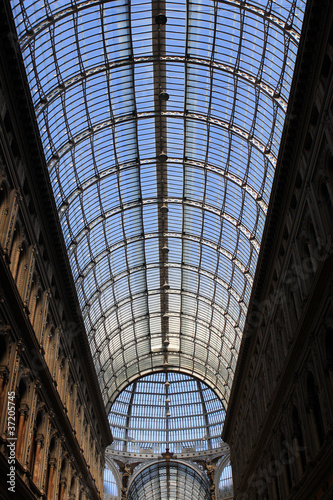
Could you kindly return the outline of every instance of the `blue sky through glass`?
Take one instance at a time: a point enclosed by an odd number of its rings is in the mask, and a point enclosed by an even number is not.
[[[100,2],[93,0],[11,1],[44,151],[75,283],[105,403],[109,408],[119,392],[137,377],[163,369],[167,350],[169,368],[206,381],[227,405],[257,262],[285,117],[305,6],[304,0],[238,2],[234,0],[177,0],[165,2],[166,24],[157,26],[153,14],[154,2],[118,0]],[[165,225],[161,226],[161,168],[163,172],[163,202],[168,208]],[[160,150],[161,138],[168,157],[162,167],[156,159]],[[157,95],[162,88],[168,92],[169,100],[161,107]],[[168,348],[163,347],[165,317],[168,323]],[[162,289],[162,276],[167,276],[169,289]],[[168,258],[161,257],[164,243],[168,248]]]

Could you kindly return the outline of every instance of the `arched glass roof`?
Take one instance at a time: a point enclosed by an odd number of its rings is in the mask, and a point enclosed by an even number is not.
[[[305,5],[305,0],[175,0],[169,1],[103,0],[12,0],[13,12],[52,185],[79,299],[104,400],[108,410],[122,389],[139,376],[166,369],[192,374],[209,384],[227,406],[258,256],[285,116]]]
[[[184,463],[175,461],[167,462],[156,462],[146,467],[136,475],[129,487],[127,498],[130,500],[160,500],[164,499],[173,500],[211,500],[208,482],[201,472],[194,467]]]
[[[140,379],[129,385],[117,398],[113,404],[109,414],[109,421],[114,440],[112,448],[117,451],[121,451],[127,454],[150,453],[160,455],[168,449],[172,453],[180,454],[190,452],[201,452],[220,449],[222,445],[221,435],[225,416],[225,412],[221,402],[209,387],[192,377],[176,373],[156,373]]]

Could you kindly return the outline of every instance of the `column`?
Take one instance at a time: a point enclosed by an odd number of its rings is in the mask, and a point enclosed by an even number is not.
[[[36,450],[34,463],[33,472],[33,481],[37,486],[40,474],[41,464],[41,456],[44,440],[44,436],[41,434],[37,434],[36,437]]]
[[[56,458],[50,458],[49,461],[49,473],[47,489],[47,500],[53,500],[54,495],[55,477],[55,473],[57,461]]]

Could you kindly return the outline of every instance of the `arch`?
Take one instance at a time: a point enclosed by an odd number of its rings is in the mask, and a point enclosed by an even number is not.
[[[241,220],[239,220],[233,215],[228,214],[226,210],[222,207],[216,207],[210,204],[194,200],[172,197],[174,198],[165,198],[164,202],[172,207],[172,206],[176,205],[196,208],[200,210],[217,216],[226,221],[239,230],[246,239],[249,240],[249,244],[254,247],[255,251],[259,251],[260,247],[257,235],[253,234]],[[121,214],[135,208],[141,209],[142,205],[142,201],[132,201],[134,202],[125,203],[109,211],[99,215],[88,223],[74,234],[70,233],[73,238],[68,244],[69,246],[69,255],[78,243],[82,239],[99,224],[105,224],[105,220],[116,214]],[[153,198],[144,200],[146,205],[158,205],[159,201]],[[115,248],[116,248],[122,245],[118,242]],[[63,211],[63,217],[67,214]],[[172,233],[168,236],[172,237]]]
[[[36,105],[36,115],[38,116],[45,112],[50,105],[56,100],[61,98],[65,91],[78,84],[85,84],[92,77],[103,74],[108,75],[111,69],[121,68],[128,65],[128,59],[120,59],[117,62],[90,67],[87,71],[75,74],[68,79],[64,80],[61,86],[57,85],[49,90]],[[258,89],[264,94],[271,99],[285,112],[287,108],[287,100],[280,94],[276,93],[274,88],[270,86],[268,81],[258,80],[249,72],[237,70],[234,66],[217,61],[198,57],[193,57],[189,54],[186,58],[186,61],[195,65],[211,68],[215,70],[220,71],[232,76],[236,76],[242,81]],[[144,57],[134,58],[132,62],[135,66],[151,63],[158,61],[159,57],[153,55]],[[163,56],[163,61],[181,64],[185,64],[185,58],[180,56],[167,56]]]
[[[215,483],[215,487],[217,494],[217,499],[221,500],[233,498],[233,478],[232,469],[230,461],[230,455],[226,455],[217,465],[215,473],[216,479]]]
[[[3,412],[6,412],[5,405],[8,395],[9,369],[8,370],[9,365],[8,361],[8,336],[1,332],[0,333],[0,423],[2,419]]]
[[[77,477],[74,471],[74,473],[71,478],[70,488],[69,489],[69,493],[70,497],[68,498],[74,499],[75,497],[76,492],[77,488],[76,487]]]
[[[30,313],[30,321],[32,325],[33,327],[34,325],[35,319],[37,306],[39,302],[41,297],[40,297],[42,293],[39,280],[39,277],[36,272],[34,272],[32,278],[32,284],[30,294],[28,300],[28,309]]]
[[[167,449],[179,457],[200,452],[200,456],[209,455],[213,450],[225,453],[228,447],[221,439],[225,414],[225,410],[216,393],[206,384],[194,377],[171,371],[165,372],[160,372],[137,378],[122,391],[114,402],[108,414],[109,423],[114,439],[113,444],[109,451],[111,457],[113,449],[127,457],[136,457],[149,454],[151,458],[156,458]]]
[[[55,12],[53,16],[46,17],[42,16],[38,17],[38,22],[29,22],[29,30],[23,31],[20,34],[20,43],[23,51],[42,31],[47,29],[55,22],[60,21],[68,16],[72,16],[74,10],[72,6],[68,6]],[[283,35],[293,39],[294,43],[298,44],[300,37],[300,33],[296,26],[289,26],[286,31],[286,20],[273,11],[268,11],[260,7],[249,4],[244,6],[244,8],[253,15],[269,20],[273,24],[276,29],[280,30]],[[82,0],[76,4],[75,11],[80,11],[86,8],[86,2]],[[232,0],[226,0],[225,2],[238,8],[239,4],[238,1]],[[89,4],[98,4],[98,0],[90,0]],[[24,16],[27,16],[25,9],[24,12]]]
[[[57,462],[56,457],[56,437],[54,432],[51,432],[51,437],[50,441],[49,448],[46,460],[46,464],[47,470],[45,478],[45,488],[46,500],[53,500],[54,496],[55,484],[55,474]]]
[[[140,120],[154,119],[159,116],[159,113],[152,111],[146,111],[134,114],[121,115],[105,121],[97,122],[88,128],[84,129],[78,134],[69,138],[65,141],[53,148],[54,154],[51,158],[49,152],[47,156],[50,171],[58,161],[62,157],[73,149],[73,144],[77,145],[90,138],[101,131],[115,128],[118,124],[131,123],[136,123]],[[254,148],[275,167],[277,160],[276,155],[271,150],[259,137],[255,137],[251,131],[247,131],[241,127],[235,125],[231,122],[225,121],[213,116],[207,116],[203,114],[180,111],[165,111],[162,116],[177,118],[182,121],[186,118],[195,122],[202,123],[211,126],[213,125],[225,132],[231,131],[238,139],[243,140],[250,146]],[[150,157],[141,157],[141,163],[152,163],[156,161],[156,156]]]
[[[26,253],[26,243],[24,237],[23,230],[20,222],[17,220],[14,230],[14,234],[11,247],[9,252],[10,256],[10,269],[13,277],[17,285],[18,279],[20,263],[22,259],[22,252]]]
[[[298,272],[298,279],[302,280],[302,286],[305,286],[304,283],[307,284],[310,278],[310,281],[315,271],[318,264],[315,260],[313,256],[313,252],[315,248],[312,241],[307,237],[312,233],[308,232],[307,234],[305,230],[306,235],[300,239],[300,253],[301,263],[300,268],[301,272]],[[307,226],[314,226],[310,223],[308,223]]]
[[[105,463],[103,488],[103,492],[105,500],[108,500],[108,495],[111,495],[111,498],[115,498],[119,499],[121,490],[121,480],[119,471],[112,458],[106,455],[105,459]]]
[[[0,244],[4,249],[6,238],[6,227],[7,225],[9,205],[9,190],[7,186],[7,183],[3,181],[0,185]]]
[[[329,372],[333,372],[333,328],[328,328],[326,332],[325,339],[325,351],[326,365]]]
[[[293,404],[292,411],[292,435],[293,441],[294,451],[296,458],[296,465],[298,476],[298,480],[302,475],[306,466],[306,460],[305,445],[303,431],[297,407]]]
[[[65,500],[66,496],[67,480],[67,474],[68,462],[66,457],[62,459],[59,477],[58,494],[58,496],[59,500]]]
[[[59,395],[65,405],[64,399],[66,384],[66,371],[67,361],[64,353],[61,346],[59,346],[58,349],[58,355],[56,359],[58,360],[57,365],[57,373],[56,377],[57,383],[57,387]]]
[[[105,460],[105,467],[108,467],[112,473],[113,477],[112,479],[111,477],[111,481],[112,483],[114,478],[116,489],[113,486],[111,491],[115,491],[115,493],[111,493],[109,494],[115,495],[119,497],[121,490],[121,481],[120,474],[118,468],[115,464],[111,457],[108,456],[106,451]],[[104,493],[109,493],[105,491],[104,489]]]
[[[181,263],[183,264],[169,262],[168,264],[164,266],[170,269],[179,269],[194,272],[198,275],[208,277],[215,285],[215,283],[225,289],[225,293],[234,298],[238,302],[240,310],[245,310],[243,294],[244,293],[243,289],[237,290],[233,288],[229,282],[227,282],[224,276],[220,276],[204,267]],[[130,269],[126,269],[116,275],[111,277],[107,276],[105,281],[101,279],[101,284],[99,289],[93,290],[86,300],[84,307],[82,307],[83,311],[83,315],[85,318],[86,312],[92,304],[104,290],[123,278],[138,272],[146,270],[144,265],[138,265]],[[160,286],[150,291],[162,291],[167,290],[169,295],[173,292],[178,292],[178,289],[167,288],[164,288],[164,284],[159,283]],[[159,269],[162,267],[160,262],[149,265],[149,269]],[[232,279],[234,275],[234,269],[230,274]],[[102,317],[97,320],[100,321]]]
[[[49,362],[51,347],[51,340],[54,336],[55,334],[55,328],[53,323],[53,319],[51,318],[50,314],[47,314],[46,323],[45,334],[44,334],[42,343],[44,351],[44,356],[47,363],[49,366]]]
[[[223,381],[221,376],[219,377],[216,383],[216,378],[206,366],[202,373],[192,367],[197,363],[198,365],[200,360],[193,358],[193,356],[184,354],[181,360],[181,363],[177,360],[168,363],[168,370],[192,376],[207,384],[208,387],[212,389],[223,403],[224,406],[227,410],[227,403],[230,392],[230,376],[228,376],[228,381]],[[160,372],[165,370],[165,365],[163,362],[163,356],[158,356],[161,358],[159,365],[140,370],[139,372],[134,370],[133,373],[130,377],[125,375],[124,372],[126,373],[126,367],[120,374],[120,382],[116,389],[110,388],[112,380],[102,381],[105,385],[105,389],[102,394],[106,407],[106,411],[108,412],[112,404],[125,387],[134,380],[140,377]],[[142,357],[142,361],[143,367],[146,361],[146,357]]]
[[[312,437],[315,451],[318,452],[321,447],[323,443],[325,434],[320,403],[318,396],[318,389],[316,385],[314,375],[310,372],[308,372],[307,379],[307,396],[308,410],[310,425],[312,432]]]
[[[68,374],[67,381],[67,385],[68,389],[66,406],[68,411],[68,417],[71,423],[74,429],[74,425],[75,410],[77,398],[76,393],[75,387],[74,383],[70,374]]]
[[[283,472],[283,464],[278,460],[274,457],[271,452],[268,456],[269,460],[267,464],[267,469],[269,476],[269,481],[266,483],[265,478],[262,481],[262,488],[266,488],[266,485],[267,484],[270,494],[268,499],[277,500],[285,500],[286,497],[282,488],[281,489],[282,480],[281,476]]]
[[[262,199],[262,193],[255,188],[248,180],[244,181],[240,176],[225,169],[220,165],[216,165],[212,163],[196,160],[196,161],[187,159],[185,163],[189,166],[195,167],[206,172],[213,172],[226,181],[230,182],[248,194],[258,205],[266,215],[268,208],[267,202]],[[61,199],[61,204],[59,208],[61,220],[68,210],[69,206],[87,189],[97,185],[102,181],[113,175],[120,169],[123,171],[139,166],[139,162],[129,162],[112,167],[100,172],[98,176],[94,175],[85,179],[79,185],[75,184],[72,191],[68,193],[66,197]],[[143,204],[157,204],[160,200],[144,197]],[[169,158],[167,163],[179,165],[181,160],[174,158]],[[174,197],[168,201],[172,203],[178,202]],[[126,205],[122,207],[120,205],[118,210],[126,209]],[[141,162],[148,164],[149,160]],[[155,159],[149,162],[154,163]],[[132,208],[133,203],[129,204]]]
[[[283,484],[284,490],[286,495],[289,496],[289,493],[292,487],[292,477],[291,468],[290,463],[291,465],[291,459],[289,455],[288,447],[288,443],[286,440],[285,436],[282,432],[281,434],[280,441],[281,455],[282,459],[283,475]]]
[[[178,240],[177,239],[185,241],[193,241],[202,245],[213,249],[219,253],[230,259],[233,263],[246,278],[252,286],[254,275],[253,277],[253,272],[248,266],[235,256],[231,254],[229,250],[220,244],[204,238],[200,238],[194,235],[177,233],[167,233],[164,237]],[[146,239],[141,236],[132,237],[128,240],[124,239],[121,243],[116,244],[112,247],[103,250],[99,253],[95,255],[92,261],[86,263],[84,267],[80,268],[80,272],[76,279],[77,284],[81,284],[82,280],[87,277],[101,260],[111,254],[113,250],[115,250],[122,246],[126,246],[131,243],[151,240],[160,236],[157,234],[149,234]],[[76,249],[79,244],[77,241],[75,245]]]
[[[22,300],[26,300],[24,295],[26,282],[28,274],[28,245],[24,240],[21,245],[20,250],[19,258],[17,264],[17,269],[16,282],[19,292],[21,296]]]
[[[42,341],[42,327],[43,305],[43,297],[45,293],[42,289],[38,282],[38,278],[35,276],[33,279],[34,285],[31,291],[28,309],[29,309],[30,313],[30,317],[29,318],[35,332],[36,338],[37,336],[38,341]]]
[[[1,329],[0,334],[0,366],[4,366],[8,364],[7,356],[8,354],[8,337]]]
[[[333,201],[328,183],[324,181],[322,181],[320,188],[320,197],[322,201],[323,207],[329,220],[333,220]]]
[[[29,385],[25,377],[21,375],[18,381],[16,407],[17,415],[16,413],[17,431],[16,455],[19,460],[22,460],[23,456],[22,456],[24,444],[26,439],[27,426],[29,410],[30,410],[28,403],[28,389]]]
[[[191,463],[180,461],[172,460],[170,461],[162,461],[149,463],[138,469],[128,481],[127,496],[128,500],[137,500],[142,497],[139,495],[144,491],[146,500],[158,499],[162,499],[166,491],[169,498],[177,498],[185,500],[208,500],[211,498],[210,493],[210,488],[207,480],[203,473],[198,467]],[[172,475],[173,481],[168,480],[168,475]],[[124,474],[128,474],[127,469],[123,475],[123,483],[124,481]]]
[[[42,462],[41,464],[42,454],[42,449],[44,442],[44,415],[45,413],[43,408],[38,410],[35,420],[32,440],[30,445],[29,468],[31,472],[33,482],[38,486],[41,475],[42,469],[41,471]]]
[[[331,225],[333,218],[333,166],[332,168],[333,160],[330,152],[327,152],[324,160],[324,164],[323,168],[319,170],[316,179],[316,197],[318,201],[320,208],[320,213],[325,232],[324,237],[325,237],[331,233]]]
[[[58,347],[59,333],[59,329],[54,327],[53,323],[49,323],[49,328],[45,337],[46,344],[44,350],[45,348],[45,359],[50,371],[52,377],[56,377],[56,366]]]

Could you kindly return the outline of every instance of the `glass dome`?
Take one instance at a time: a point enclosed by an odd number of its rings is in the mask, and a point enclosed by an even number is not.
[[[158,500],[162,499],[175,500],[211,500],[208,483],[204,476],[192,466],[183,463],[170,461],[172,462],[162,462],[154,463],[141,471],[134,479],[129,487],[128,500]]]
[[[153,374],[139,379],[127,387],[118,397],[113,405],[109,414],[109,420],[112,433],[114,437],[113,450],[131,453],[143,453],[162,454],[168,448],[170,452],[178,454],[194,452],[202,452],[219,449],[223,444],[221,436],[225,415],[224,407],[212,390],[206,385],[193,377],[177,373],[169,373],[164,372]]]

